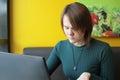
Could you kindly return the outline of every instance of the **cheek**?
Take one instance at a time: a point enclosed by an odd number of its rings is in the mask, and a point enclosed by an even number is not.
[[[80,38],[84,37],[84,33],[80,32],[78,32],[77,34],[76,32],[76,37],[79,38]]]
[[[69,32],[65,29],[63,29],[64,33],[67,34]]]

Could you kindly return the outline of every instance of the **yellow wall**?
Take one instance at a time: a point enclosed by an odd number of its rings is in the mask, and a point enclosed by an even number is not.
[[[65,39],[65,37],[61,29],[60,24],[60,15],[62,10],[65,5],[72,2],[76,1],[78,0],[11,0],[10,3],[10,29],[11,43],[10,48],[11,46],[11,52],[16,53],[22,54],[22,51],[24,47],[33,47],[54,46],[59,40],[64,39]],[[107,42],[110,43],[111,46],[120,46],[119,39],[120,41],[120,38],[97,38],[99,39]]]
[[[64,34],[62,32],[60,25],[60,15],[62,10],[65,5],[71,2],[77,1],[75,0],[11,0],[10,5],[11,14],[10,17],[11,21],[10,19],[11,26],[10,24],[11,30],[11,52],[18,53],[22,53],[22,51],[24,47],[41,46],[53,46],[60,40],[65,38]]]

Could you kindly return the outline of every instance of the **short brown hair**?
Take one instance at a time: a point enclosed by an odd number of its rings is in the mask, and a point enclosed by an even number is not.
[[[61,24],[63,29],[63,19],[64,15],[67,15],[70,21],[71,25],[75,28],[79,29],[85,33],[85,36],[84,36],[86,44],[89,44],[91,37],[92,27],[92,23],[90,14],[88,9],[85,5],[78,2],[74,2],[74,3],[69,4],[66,6],[65,7],[62,13],[61,18]]]

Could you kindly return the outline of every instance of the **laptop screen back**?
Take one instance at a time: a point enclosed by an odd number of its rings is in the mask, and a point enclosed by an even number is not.
[[[46,64],[43,57],[34,56],[22,55],[7,53],[0,52],[0,80],[50,80],[50,77],[47,71],[47,69]]]

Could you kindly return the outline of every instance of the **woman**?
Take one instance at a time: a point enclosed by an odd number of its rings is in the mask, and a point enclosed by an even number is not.
[[[92,27],[92,23],[90,14],[86,6],[80,3],[76,2],[74,3],[68,4],[64,9],[62,13],[61,20],[61,22],[62,28],[65,34],[68,39],[60,41],[54,48],[51,53],[47,61],[47,64],[50,75],[60,64],[62,64],[63,70],[66,77],[71,80],[110,80],[114,80],[113,77],[113,67],[112,52],[110,47],[107,43],[91,38]]]

